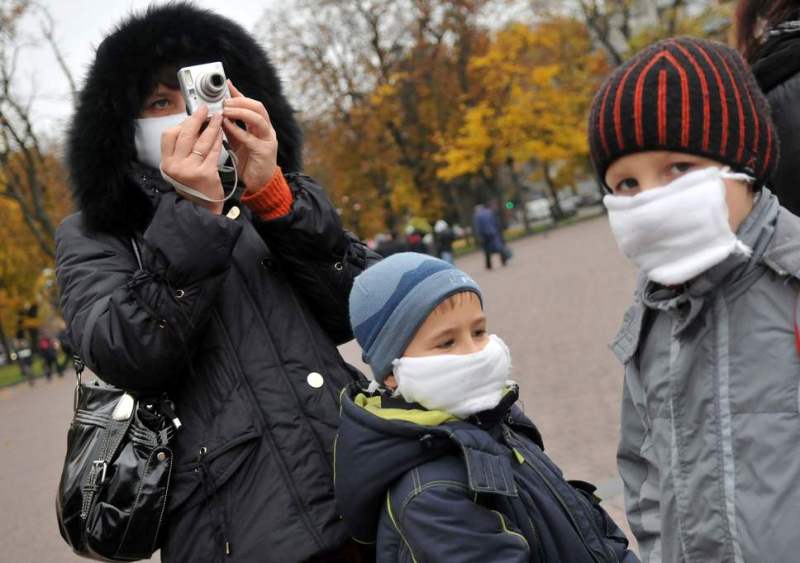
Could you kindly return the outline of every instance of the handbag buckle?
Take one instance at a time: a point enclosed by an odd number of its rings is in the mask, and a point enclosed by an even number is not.
[[[98,484],[102,484],[106,480],[107,462],[104,460],[100,459],[93,462],[93,467],[96,476],[99,471],[100,473],[100,478]]]

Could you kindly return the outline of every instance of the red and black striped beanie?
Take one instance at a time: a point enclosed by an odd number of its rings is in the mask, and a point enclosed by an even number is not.
[[[604,183],[606,171],[614,161],[627,154],[652,150],[666,150],[700,155],[730,166],[732,170],[746,172],[762,183],[769,178],[776,165],[779,151],[778,141],[767,103],[746,63],[738,52],[720,43],[686,37],[663,40],[653,44],[616,69],[597,93],[592,106],[589,125],[590,152],[600,179]]]

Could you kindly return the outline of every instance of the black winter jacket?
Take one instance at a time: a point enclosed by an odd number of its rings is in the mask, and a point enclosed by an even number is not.
[[[162,557],[165,562],[300,562],[340,546],[347,537],[334,503],[332,457],[341,388],[362,376],[340,358],[336,345],[351,339],[347,302],[353,279],[376,257],[344,231],[335,210],[321,188],[309,178],[295,172],[300,165],[299,130],[267,57],[243,29],[227,20],[183,3],[170,3],[133,17],[101,44],[81,95],[67,147],[73,187],[81,212],[66,219],[57,232],[57,273],[69,341],[95,373],[111,384],[143,394],[166,390],[176,403],[183,426],[175,441],[175,458]],[[260,99],[268,109],[280,143],[278,158],[295,198],[288,216],[263,223],[238,202],[226,206],[225,213],[236,207],[240,213],[216,216],[177,196],[156,171],[135,163],[133,122],[152,83],[147,74],[167,63],[193,64],[222,60],[228,75],[246,95]],[[140,271],[129,238],[138,239],[144,266]]]
[[[753,65],[753,71],[769,102],[780,143],[780,160],[769,184],[783,206],[796,215],[800,215],[800,193],[797,189],[797,183],[800,176],[800,31],[778,34],[765,43],[758,54],[758,59]]]
[[[494,410],[463,421],[395,399],[377,395],[371,397],[356,383],[342,393],[342,412],[336,448],[336,496],[341,512],[355,540],[376,543],[378,563],[446,563],[473,562],[514,563],[532,562],[567,563],[638,562],[622,532],[593,498],[591,486],[582,483],[582,490],[567,484],[558,468],[544,455],[538,430],[514,404],[518,394],[514,388]]]

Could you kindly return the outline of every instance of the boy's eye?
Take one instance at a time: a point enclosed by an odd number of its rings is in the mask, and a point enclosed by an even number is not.
[[[614,187],[614,192],[623,192],[638,189],[639,185],[638,181],[633,178],[627,178],[617,183]]]
[[[476,338],[480,338],[484,337],[487,333],[486,329],[478,329],[473,332],[473,337]]]
[[[150,103],[150,108],[157,109],[165,109],[169,107],[170,101],[166,98],[160,98]]]
[[[670,167],[670,174],[675,175],[679,175],[685,173],[693,168],[694,164],[689,162],[679,162],[673,163]]]
[[[452,347],[455,343],[455,339],[449,339],[449,340],[439,343],[436,347],[440,349],[448,349]]]

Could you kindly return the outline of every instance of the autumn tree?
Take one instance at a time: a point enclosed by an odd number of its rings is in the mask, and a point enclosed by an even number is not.
[[[73,101],[76,95],[74,82],[58,49],[53,21],[46,9],[37,3],[29,0],[0,0],[0,197],[8,199],[15,203],[27,228],[41,251],[52,259],[55,252],[54,238],[56,226],[69,207],[67,194],[62,188],[65,174],[59,161],[52,156],[53,150],[37,130],[33,110],[34,97],[22,97],[18,92],[18,63],[32,39],[20,33],[19,24],[23,18],[33,18],[40,23],[40,39],[51,47],[57,62],[64,73],[64,79]]]
[[[46,297],[40,290],[49,284],[51,288],[52,264],[55,251],[55,230],[59,222],[71,209],[65,171],[52,140],[43,138],[38,129],[34,111],[35,95],[20,95],[19,63],[31,42],[35,41],[50,47],[57,63],[63,71],[65,87],[74,101],[76,87],[58,47],[54,23],[44,6],[29,0],[0,0],[0,242],[0,341],[8,354],[8,337],[17,327],[20,309],[29,304],[39,304],[39,310],[51,309],[55,298],[51,291]],[[22,32],[19,25],[23,20],[39,25],[35,39]]]
[[[292,76],[289,87],[302,111],[307,134],[308,170],[324,179],[335,200],[341,204],[343,216],[351,226],[357,222],[370,235],[382,224],[394,231],[405,216],[418,213],[432,220],[447,215],[468,221],[469,211],[454,182],[445,181],[436,174],[437,138],[450,135],[461,123],[460,104],[471,88],[468,67],[471,57],[485,49],[487,33],[477,22],[487,8],[505,3],[499,0],[357,0],[345,3],[326,0],[302,0],[270,18],[261,28],[261,34],[285,76]]]
[[[595,42],[605,50],[612,65],[617,66],[642,47],[654,41],[677,35],[712,36],[719,39],[724,39],[733,2],[728,0],[531,0],[530,4],[533,11],[543,17],[564,16],[576,18],[583,22]]]
[[[587,113],[593,94],[609,69],[603,54],[594,49],[580,22],[570,18],[553,18],[533,26],[514,24],[496,34],[486,54],[474,58],[470,66],[475,82],[481,85],[480,98],[464,107],[464,123],[454,137],[446,141],[439,158],[443,165],[437,173],[446,180],[475,174],[494,186],[493,178],[505,167],[514,181],[517,199],[523,201],[523,188],[519,174],[521,165],[536,164],[550,190],[557,212],[559,212],[555,171],[578,167],[588,158],[586,127]],[[561,178],[571,176],[562,172]]]
[[[38,281],[44,269],[51,264],[50,258],[42,252],[29,230],[23,222],[20,208],[15,202],[9,199],[0,198],[0,239],[3,243],[0,253],[0,344],[8,357],[10,354],[9,339],[16,331],[19,318],[19,312],[25,305],[36,301]]]

